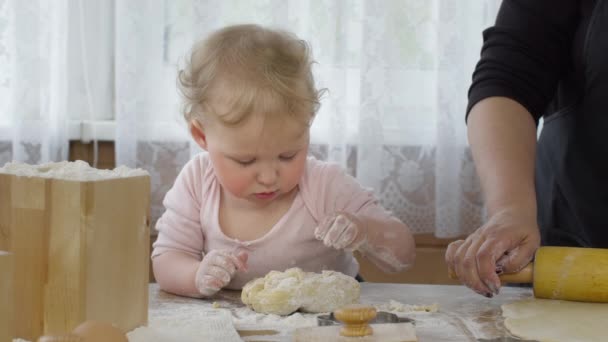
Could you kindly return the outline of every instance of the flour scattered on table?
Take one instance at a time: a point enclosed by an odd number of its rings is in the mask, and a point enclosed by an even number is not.
[[[233,323],[236,329],[241,332],[252,331],[256,331],[255,335],[249,336],[243,335],[243,341],[292,341],[291,335],[296,328],[312,327],[317,325],[317,314],[304,313],[298,312],[292,314],[288,316],[283,316],[272,314],[266,314],[258,313],[246,307],[240,307],[231,309],[233,319]],[[259,331],[271,331],[273,334],[265,335],[259,335]]]
[[[190,320],[188,324],[183,323],[167,326],[161,328],[160,325],[151,325],[148,327],[140,327],[128,333],[128,338],[130,342],[170,342],[174,341],[187,342],[214,342],[218,341],[233,342],[239,342],[241,340],[232,322],[232,316],[229,310],[220,309],[202,311],[198,313],[197,317]]]
[[[388,303],[380,304],[375,306],[377,310],[381,311],[385,311],[395,313],[421,312],[426,312],[433,313],[439,311],[439,305],[436,303],[428,305],[421,305],[405,304],[391,299]]]
[[[264,314],[258,313],[246,307],[231,309],[233,319],[233,323],[237,329],[241,329],[255,326],[258,330],[261,326],[262,328],[285,329],[283,328],[292,329],[301,327],[316,326],[317,324],[317,314],[310,314],[297,312],[287,316],[283,316],[272,314]]]
[[[139,328],[129,332],[128,337],[130,342],[171,342],[175,341],[188,342],[210,341],[209,336],[201,330],[200,322],[207,319],[209,312],[223,311],[227,313],[230,321],[230,329],[242,331],[270,331],[277,332],[270,336],[244,336],[241,340],[250,341],[289,341],[291,332],[297,327],[315,326],[317,314],[309,314],[297,312],[291,315],[285,316],[258,313],[240,303],[240,295],[230,292],[220,293],[213,301],[205,300],[194,300],[160,292],[158,297],[166,296],[165,300],[150,306],[148,326]],[[232,341],[220,338],[212,341]],[[153,297],[152,301],[159,299]]]
[[[445,340],[445,336],[451,336],[450,341],[466,341],[471,339],[461,330],[461,324],[457,322],[448,314],[439,310],[439,306],[437,303],[429,304],[407,304],[394,300],[388,302],[379,304],[372,304],[379,311],[392,313],[400,317],[405,317],[414,320],[415,329],[418,336],[425,336],[430,341],[436,341]]]

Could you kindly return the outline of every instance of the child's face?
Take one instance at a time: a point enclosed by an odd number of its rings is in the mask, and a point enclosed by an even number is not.
[[[252,115],[236,127],[227,127],[215,121],[203,129],[205,136],[205,148],[208,152],[218,178],[224,189],[237,198],[244,199],[255,203],[264,204],[292,191],[298,184],[304,170],[309,142],[309,127],[290,119],[284,120],[272,119],[257,115]]]

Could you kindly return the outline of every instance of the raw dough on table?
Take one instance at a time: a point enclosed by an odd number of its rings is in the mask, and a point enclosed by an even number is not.
[[[505,318],[505,325],[512,334],[521,338],[536,340],[543,342],[563,342],[608,341],[608,303],[587,303],[542,299],[529,299],[502,305],[502,311]]]
[[[269,272],[265,277],[252,280],[243,287],[241,298],[243,302],[257,312],[281,315],[288,315],[298,310],[311,313],[330,312],[349,304],[358,303],[360,296],[360,285],[354,278],[335,271],[324,271],[320,273],[305,272],[298,268],[290,268],[284,272],[274,271]]]

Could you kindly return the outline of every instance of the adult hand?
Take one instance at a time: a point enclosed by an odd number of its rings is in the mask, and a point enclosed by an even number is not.
[[[243,271],[247,271],[247,262],[248,254],[243,251],[237,253],[225,250],[213,250],[205,255],[198,268],[195,278],[195,284],[200,294],[207,297],[211,296],[229,283],[237,270]]]
[[[453,242],[448,246],[445,258],[449,269],[455,272],[461,282],[478,293],[488,297],[498,294],[501,285],[498,274],[517,272],[530,262],[540,244],[540,235],[535,216],[525,215],[515,209],[507,209],[498,212],[490,217],[487,222],[464,240],[460,240]]]
[[[314,235],[318,240],[323,241],[324,245],[337,249],[356,250],[360,248],[367,240],[367,231],[365,225],[354,215],[342,212],[330,216],[323,220],[315,230]]]

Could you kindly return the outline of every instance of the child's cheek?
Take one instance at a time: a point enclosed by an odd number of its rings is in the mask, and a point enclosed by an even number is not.
[[[246,178],[243,174],[243,170],[239,166],[234,164],[234,162],[211,154],[211,159],[214,167],[215,173],[223,187],[229,192],[234,195],[237,196],[241,195],[247,188],[247,182]]]
[[[249,177],[245,174],[240,174],[231,174],[228,178],[227,176],[225,187],[227,187],[230,192],[236,196],[240,197],[248,195],[249,185],[250,185],[248,181]]]
[[[302,154],[302,156],[293,161],[286,170],[284,170],[283,184],[285,184],[289,186],[293,186],[297,185],[300,181],[305,168],[306,162],[306,154]]]
[[[223,186],[231,193],[236,196],[240,196],[247,195],[247,192],[251,184],[250,180],[251,178],[248,172],[244,170],[225,165],[221,171],[223,180]]]

